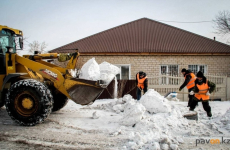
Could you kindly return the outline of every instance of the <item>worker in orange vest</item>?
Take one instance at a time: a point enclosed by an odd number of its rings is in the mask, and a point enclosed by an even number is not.
[[[190,105],[190,109],[192,112],[195,108],[198,102],[202,102],[203,107],[206,112],[208,117],[212,117],[211,108],[209,104],[210,94],[211,93],[215,90],[216,86],[213,82],[207,80],[207,79],[203,74],[201,71],[199,71],[196,76],[197,76],[197,79],[195,81],[195,86],[190,93],[190,95],[194,95],[194,93],[196,93],[191,104]]]
[[[137,90],[136,92],[137,96],[137,100],[140,100],[141,96],[142,89],[145,95],[146,91],[147,93],[148,87],[148,80],[145,72],[141,71],[140,72],[136,74],[136,78]]]
[[[185,80],[183,84],[180,86],[179,91],[180,91],[186,86],[188,90],[188,92],[191,92],[192,88],[195,86],[195,82],[196,78],[195,74],[189,70],[186,70],[184,67],[181,71],[181,72],[184,76]],[[189,101],[188,102],[188,106],[186,107],[190,107],[190,105],[193,99],[194,95],[190,95],[188,94]]]

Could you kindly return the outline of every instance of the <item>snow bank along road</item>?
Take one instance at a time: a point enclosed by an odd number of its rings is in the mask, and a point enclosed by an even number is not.
[[[96,101],[93,105],[87,106],[80,106],[71,101],[61,110],[52,114],[46,119],[44,123],[31,127],[20,126],[13,122],[7,113],[4,107],[0,109],[0,148],[3,149],[107,149],[164,149],[229,149],[230,145],[230,102],[210,102],[213,114],[213,119],[209,120],[206,115],[201,104],[195,109],[198,113],[198,121],[184,119],[182,114],[187,113],[188,109],[186,106],[187,102],[169,101],[155,91],[150,89],[137,103],[129,94],[120,99],[100,100]],[[218,144],[218,139],[221,143]]]

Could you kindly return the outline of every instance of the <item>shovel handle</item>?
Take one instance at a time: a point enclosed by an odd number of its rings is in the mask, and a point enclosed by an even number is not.
[[[185,94],[189,94],[189,92],[182,92],[178,91],[174,93]],[[205,93],[193,93],[195,94],[206,95]],[[173,92],[172,91],[172,93],[173,93]]]
[[[137,87],[141,92],[141,96],[145,94],[144,93],[143,89],[142,89],[137,86]]]

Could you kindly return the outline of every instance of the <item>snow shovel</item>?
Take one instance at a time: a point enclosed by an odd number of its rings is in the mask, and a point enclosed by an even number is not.
[[[189,94],[189,92],[182,92],[178,91],[176,92],[170,92],[165,95],[164,97],[165,99],[168,95],[177,93],[182,94]],[[199,93],[195,93],[193,94],[197,94]],[[203,94],[201,95],[205,95],[207,94]],[[201,93],[200,92],[200,94],[201,94]]]
[[[178,91],[176,92],[169,92],[163,97],[165,98],[169,96],[167,95],[173,94],[180,93],[182,92]],[[183,91],[182,93],[184,93]],[[185,94],[186,94],[186,93],[185,92]]]
[[[195,111],[190,111],[186,113],[182,116],[190,120],[196,120],[197,122],[198,118],[198,113]]]

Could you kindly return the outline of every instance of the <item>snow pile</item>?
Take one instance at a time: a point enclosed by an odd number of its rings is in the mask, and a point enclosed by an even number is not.
[[[80,73],[79,78],[83,79],[96,81],[100,79],[100,69],[98,64],[95,60],[95,58],[93,58],[89,60],[82,66],[81,71],[81,75]]]
[[[117,123],[121,124],[122,129],[116,132],[120,134],[127,135],[129,140],[125,145],[125,148],[130,149],[173,149],[178,149],[178,145],[184,142],[183,139],[173,134],[179,132],[184,133],[189,135],[197,133],[191,133],[188,120],[183,117],[181,109],[171,104],[176,102],[172,101],[170,103],[159,94],[159,93],[152,89],[150,89],[141,97],[140,101],[134,100],[131,95],[126,95],[122,98],[116,99],[109,103],[97,106],[97,108],[115,112],[121,116],[120,120]],[[114,133],[113,136],[118,135]],[[195,127],[194,123],[191,124]]]
[[[132,126],[139,122],[143,117],[144,114],[146,110],[144,106],[142,104],[138,103],[137,103],[134,101],[129,101],[129,102],[125,104],[124,108],[124,112],[123,117],[120,121],[120,124],[123,125]]]
[[[151,113],[163,113],[170,112],[171,110],[169,103],[168,105],[168,100],[166,99],[162,96],[156,91],[154,89],[150,89],[141,97],[140,101],[143,106],[145,106],[146,110]]]
[[[230,130],[230,108],[229,108],[226,113],[222,116],[221,121],[227,130]]]
[[[149,89],[141,98],[140,101],[134,100],[131,95],[126,95],[122,98],[116,99],[112,99],[109,103],[105,103],[96,106],[97,109],[101,109],[100,112],[104,110],[108,113],[117,113],[115,114],[111,114],[111,119],[109,122],[109,126],[115,125],[115,128],[110,135],[119,138],[124,137],[126,138],[121,145],[123,146],[123,149],[164,149],[177,150],[181,144],[185,143],[184,137],[204,136],[209,137],[226,131],[219,129],[223,127],[227,130],[230,130],[229,123],[230,125],[230,108],[224,115],[224,112],[217,115],[213,113],[216,120],[209,120],[201,104],[196,110],[199,118],[198,121],[194,120],[188,120],[182,116],[186,113],[192,114],[185,105],[181,105],[182,103],[174,101],[169,101],[153,89]],[[220,109],[217,107],[212,107],[213,111]],[[99,119],[104,120],[101,116]]]
[[[93,111],[92,118],[94,119],[98,119],[99,117],[98,113],[97,112],[96,110],[94,113]]]
[[[107,62],[104,62],[99,65],[98,64],[95,59],[96,58],[93,58],[89,60],[82,66],[81,71],[81,75],[80,73],[79,78],[88,80],[92,80],[94,81],[101,80],[105,82],[103,83],[107,85],[115,78],[116,74],[120,73],[120,69],[114,65],[111,64]]]
[[[111,81],[112,80],[113,80],[117,73],[118,74],[120,73],[120,69],[117,67],[107,62],[104,62],[99,65],[100,71],[100,79],[106,82],[105,83],[105,84],[109,84]]]
[[[100,140],[97,141],[105,141],[113,145],[112,149],[159,149],[157,150],[166,149],[170,150],[187,149],[191,149],[196,148],[196,139],[204,137],[207,139],[218,136],[227,137],[230,131],[228,127],[230,123],[230,110],[226,111],[230,107],[230,102],[210,102],[213,114],[213,119],[208,119],[201,103],[196,109],[198,116],[198,121],[194,120],[189,120],[183,117],[183,114],[188,113],[189,108],[187,107],[187,102],[183,102],[167,101],[154,90],[149,90],[142,98],[140,101],[133,99],[131,95],[126,95],[122,98],[117,99],[97,100],[94,104],[87,106],[83,106],[80,108],[69,107],[65,107],[68,113],[65,118],[59,119],[54,115],[52,120],[57,120],[75,128],[72,129],[81,128],[86,134],[93,133],[90,135],[96,135]],[[160,107],[165,111],[160,111],[155,105]],[[213,145],[209,147],[204,147],[204,149],[211,149]],[[112,147],[103,147],[106,149],[110,149]],[[73,102],[72,105],[78,105]],[[152,113],[148,111],[152,109]],[[91,138],[95,140],[95,137]]]

